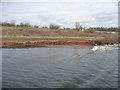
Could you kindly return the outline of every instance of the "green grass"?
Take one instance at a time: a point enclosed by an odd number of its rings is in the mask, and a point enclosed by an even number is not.
[[[49,38],[44,37],[46,38],[40,37],[2,37],[2,40],[90,40],[87,38],[79,38],[65,37],[56,37],[58,38],[54,37],[56,38],[52,37],[52,38],[47,37]]]

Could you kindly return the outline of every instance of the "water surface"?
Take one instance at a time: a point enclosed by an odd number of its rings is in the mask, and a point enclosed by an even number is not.
[[[2,61],[3,77],[3,88],[117,88],[118,86],[118,49],[112,47],[112,49],[98,50],[94,52],[92,50],[93,46],[53,46],[49,47],[32,48],[14,49],[3,49],[2,51],[3,63]]]

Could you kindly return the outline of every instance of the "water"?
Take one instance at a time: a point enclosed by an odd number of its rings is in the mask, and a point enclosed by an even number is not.
[[[95,50],[97,51],[92,51],[93,47],[89,46],[52,46],[48,47],[34,48],[14,49],[3,49],[2,51],[3,63],[2,61],[3,77],[3,81],[2,79],[3,84],[3,88],[117,88],[118,86],[118,49],[115,48],[117,47],[108,47],[110,48],[104,50],[100,49]]]

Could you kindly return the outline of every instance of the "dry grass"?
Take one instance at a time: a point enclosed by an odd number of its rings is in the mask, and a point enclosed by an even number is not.
[[[114,34],[110,34],[112,35],[108,35],[103,38],[96,40],[99,41],[100,44],[104,45],[105,44],[109,44],[120,43],[119,40],[119,39],[118,35]]]
[[[29,28],[15,27],[11,27],[3,26],[2,29],[2,36],[3,38],[1,39],[6,40],[94,40],[102,42],[103,44],[107,44],[118,43],[118,33],[114,32],[108,32],[104,31],[98,32],[100,31],[94,31],[94,33],[88,33],[80,31],[74,30],[64,30],[58,29],[60,30],[55,30],[43,28]]]

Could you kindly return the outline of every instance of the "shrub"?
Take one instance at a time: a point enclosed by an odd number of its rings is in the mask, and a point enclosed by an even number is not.
[[[39,26],[37,25],[35,25],[34,28],[39,28]]]
[[[116,33],[115,35],[108,35],[104,37],[103,38],[98,40],[99,41],[103,43],[104,44],[110,44],[119,43],[119,37]]]
[[[60,26],[55,24],[50,24],[49,27],[51,29],[60,29]]]
[[[94,33],[94,30],[92,29],[88,29],[83,32],[87,33]]]

